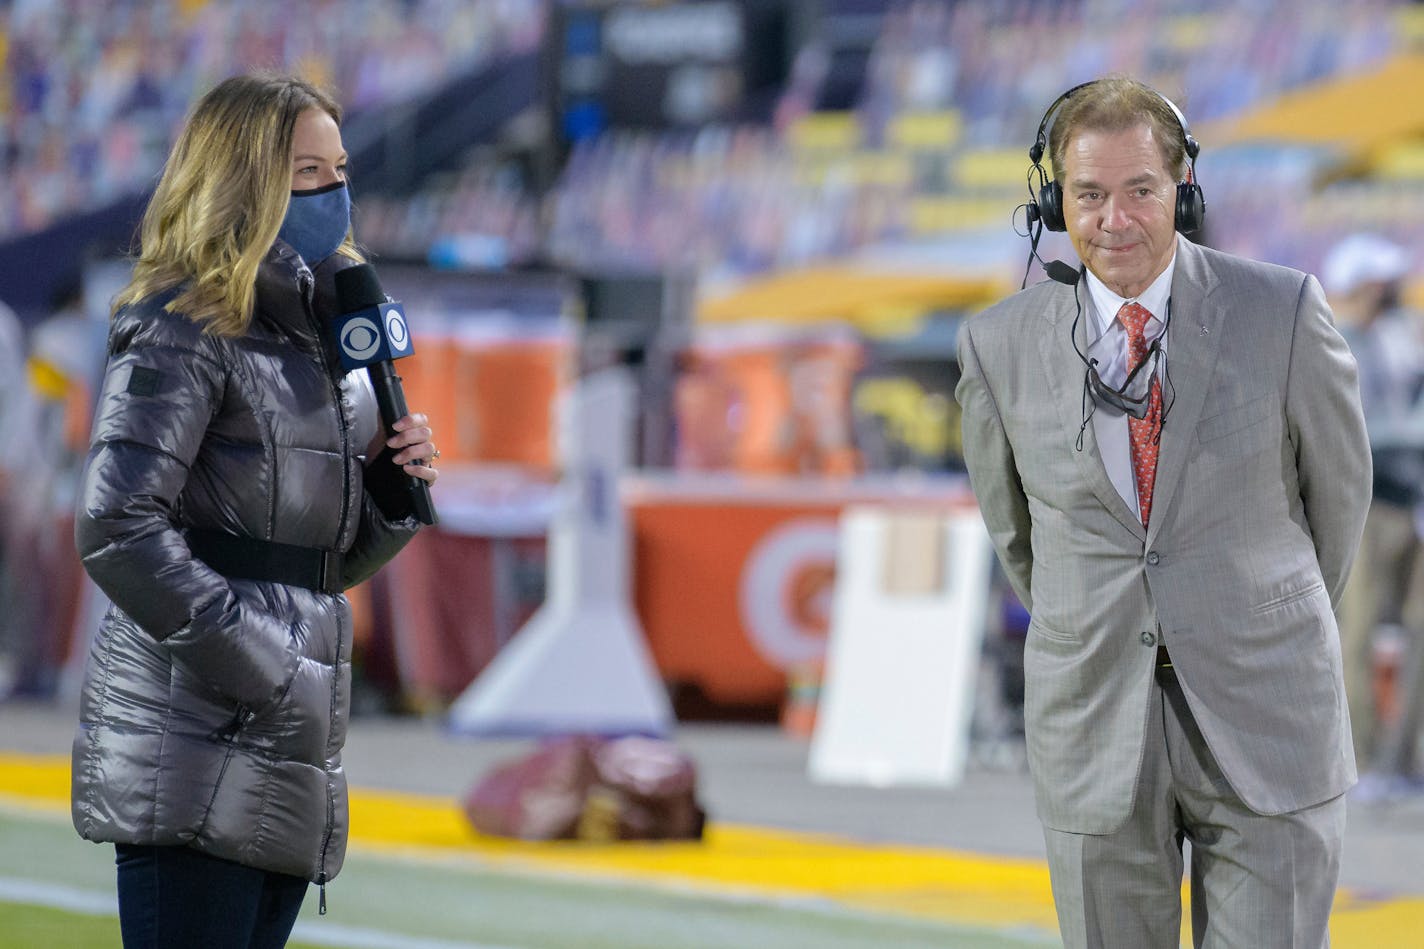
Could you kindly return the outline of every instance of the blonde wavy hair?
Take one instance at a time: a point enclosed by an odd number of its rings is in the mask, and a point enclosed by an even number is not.
[[[139,251],[130,282],[114,299],[113,310],[180,286],[181,290],[165,307],[170,312],[183,314],[218,336],[244,336],[253,318],[257,270],[276,240],[290,200],[293,131],[299,114],[318,107],[340,124],[341,109],[331,97],[296,77],[266,73],[228,78],[206,94],[194,108],[170,154],[141,222]],[[361,261],[349,232],[338,253]]]

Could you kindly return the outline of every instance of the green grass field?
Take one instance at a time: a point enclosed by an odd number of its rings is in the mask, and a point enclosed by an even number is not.
[[[119,945],[119,928],[117,918],[112,916],[90,916],[46,908],[0,901],[0,946],[54,949],[90,949],[94,947],[114,947]],[[290,949],[319,949],[314,944],[289,942]]]
[[[0,939],[5,945],[20,947],[49,947],[53,949],[87,949],[87,947],[114,946],[119,943],[119,928],[116,918],[84,915],[47,908],[0,901]]]

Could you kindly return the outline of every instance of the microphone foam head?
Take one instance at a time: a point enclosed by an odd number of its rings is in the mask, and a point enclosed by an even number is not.
[[[374,268],[369,264],[364,263],[337,271],[334,276],[336,294],[339,312],[348,313],[386,303],[387,299],[382,289]]]

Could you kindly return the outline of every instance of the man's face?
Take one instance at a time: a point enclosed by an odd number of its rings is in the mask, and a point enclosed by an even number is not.
[[[1150,125],[1145,123],[1117,132],[1086,130],[1076,133],[1065,150],[1062,181],[1065,224],[1074,247],[1083,263],[1114,292],[1126,298],[1138,297],[1166,268],[1175,250],[1174,221],[1177,179],[1168,172]]]

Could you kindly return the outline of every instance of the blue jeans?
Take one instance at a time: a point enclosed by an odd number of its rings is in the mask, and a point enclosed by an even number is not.
[[[255,869],[178,846],[145,846],[117,844],[116,853],[120,923],[124,949],[281,949],[286,943],[297,917],[308,883],[303,878]]]

